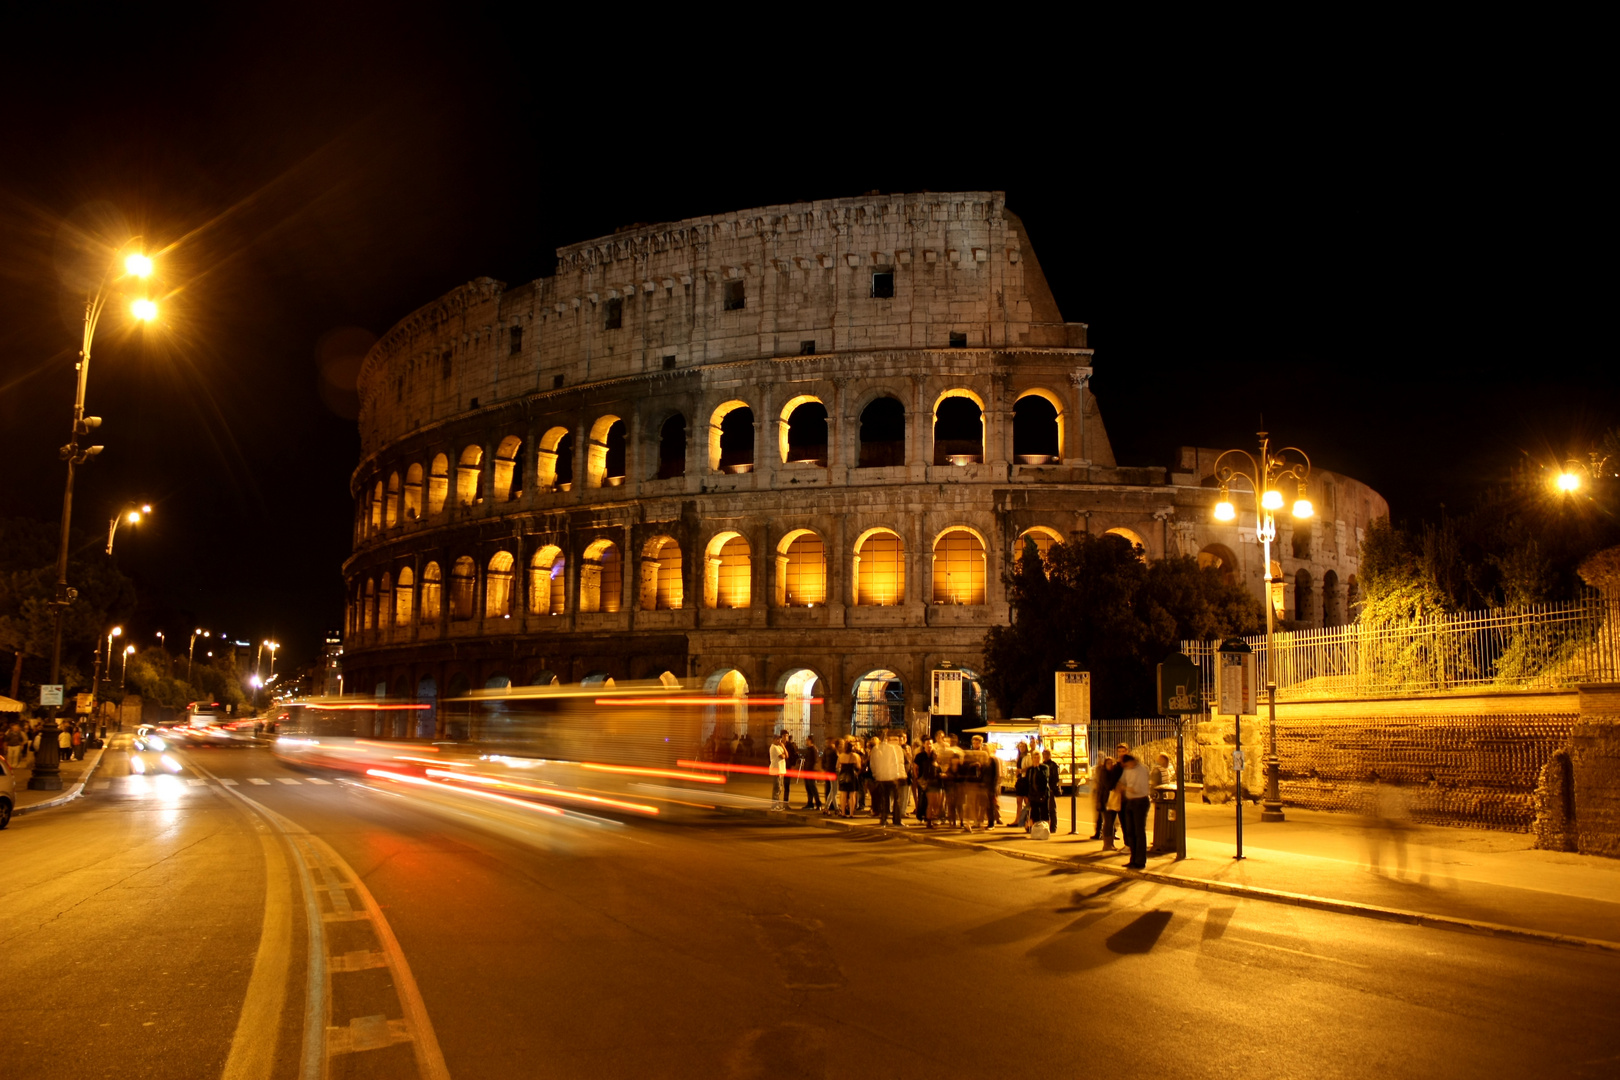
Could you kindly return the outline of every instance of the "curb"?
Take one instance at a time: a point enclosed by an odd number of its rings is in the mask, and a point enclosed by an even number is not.
[[[1218,881],[1213,879],[1183,876],[1083,862],[1073,858],[983,846],[919,830],[844,824],[841,819],[776,811],[768,816],[791,819],[803,825],[853,832],[866,831],[911,842],[993,854],[1009,858],[1061,866],[1076,872],[1087,872],[1175,887],[1424,927],[1620,953],[1620,942],[1350,901]]]
[[[54,808],[64,805],[80,797],[85,786],[93,776],[105,752],[105,748],[93,750],[94,757],[87,766],[80,780],[61,794],[49,800],[13,809],[13,817]]]

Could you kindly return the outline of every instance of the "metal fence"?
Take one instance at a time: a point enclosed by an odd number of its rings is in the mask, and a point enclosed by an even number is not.
[[[1561,689],[1584,683],[1615,681],[1620,674],[1620,601],[1593,595],[1579,600],[1434,616],[1403,623],[1368,623],[1275,633],[1278,700],[1369,698],[1396,694]],[[1221,643],[1212,641],[1183,641],[1181,648],[1201,669],[1206,702],[1215,700],[1213,655]],[[1260,685],[1265,686],[1270,659],[1264,634],[1242,638],[1255,652]]]

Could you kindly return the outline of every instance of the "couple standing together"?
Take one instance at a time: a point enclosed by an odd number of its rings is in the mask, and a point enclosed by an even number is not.
[[[1134,756],[1128,743],[1116,745],[1114,756],[1103,756],[1095,772],[1094,792],[1097,800],[1097,826],[1093,837],[1104,840],[1104,850],[1113,849],[1116,817],[1122,827],[1124,844],[1130,855],[1127,867],[1144,870],[1147,852],[1146,825],[1151,800],[1152,784],[1147,767]]]

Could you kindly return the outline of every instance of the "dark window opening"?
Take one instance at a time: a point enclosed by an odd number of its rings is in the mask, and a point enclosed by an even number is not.
[[[891,397],[880,397],[867,405],[860,416],[860,450],[858,467],[865,468],[900,466],[905,464],[905,410],[900,401]]]
[[[479,399],[476,395],[470,399],[470,408],[479,408]]]
[[[967,335],[964,333],[951,332],[949,336],[949,346],[952,348],[965,348],[967,345]]]
[[[452,376],[452,352],[446,349],[441,356],[442,378],[448,381]]]
[[[982,462],[983,448],[983,427],[981,410],[973,400],[965,397],[952,397],[941,401],[937,409],[934,430],[934,465],[962,465]]]
[[[678,414],[668,418],[660,428],[659,463],[656,479],[665,479],[684,476],[685,470],[686,440],[686,421],[684,416]]]
[[[719,467],[722,472],[751,472],[754,462],[754,418],[751,408],[744,406],[733,410],[722,419],[720,443],[721,452]]]
[[[724,282],[724,310],[730,311],[745,309],[745,284],[742,280]]]
[[[871,281],[871,298],[894,298],[894,274],[892,270],[873,271]]]
[[[405,377],[401,376],[396,380],[396,403],[402,403]]]
[[[788,418],[788,462],[807,461],[823,466],[827,465],[827,449],[828,435],[827,410],[821,402],[807,402],[796,407]]]
[[[517,501],[523,494],[523,465],[524,455],[521,446],[512,465],[511,477],[508,492],[508,501]]]
[[[799,354],[805,356],[816,354],[816,343],[814,339],[801,340]]]
[[[509,355],[517,355],[521,353],[522,345],[523,331],[521,327],[512,327],[509,331],[510,344],[509,349]]]
[[[611,298],[606,301],[605,310],[605,319],[604,328],[610,330],[622,328],[623,320],[623,298]]]
[[[1038,395],[1028,395],[1018,400],[1014,405],[1013,426],[1014,430],[1013,445],[1015,460],[1022,464],[1046,464],[1058,461],[1060,452],[1058,434],[1057,411],[1050,401]]]
[[[1309,559],[1311,555],[1311,544],[1313,536],[1313,522],[1309,520],[1295,522],[1292,535],[1292,544],[1293,556],[1297,559]]]
[[[676,367],[677,359],[676,355],[667,355],[662,358],[662,370],[672,370]]]
[[[617,421],[610,426],[605,441],[605,463],[604,476],[608,482],[616,480],[622,482],[625,475],[626,448],[625,425],[622,421]]]
[[[572,433],[564,435],[559,441],[556,448],[555,477],[557,485],[571,484],[573,480],[573,461],[574,455]]]
[[[561,388],[564,384],[564,376],[561,374],[557,374],[553,376],[552,387],[555,388]]]

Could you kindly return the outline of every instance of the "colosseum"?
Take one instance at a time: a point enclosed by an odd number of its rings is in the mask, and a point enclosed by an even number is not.
[[[1041,547],[1079,532],[1118,532],[1151,557],[1191,553],[1265,594],[1253,513],[1227,525],[1211,520],[1213,451],[1186,446],[1170,467],[1119,466],[1089,383],[1094,367],[1085,324],[1063,321],[1024,227],[998,191],[865,196],[776,206],[631,229],[559,249],[555,275],[515,288],[481,277],[407,316],[372,347],[360,374],[362,459],[353,474],[354,552],[346,562],[345,689],[429,703],[410,733],[456,735],[461,721],[438,703],[478,688],[672,677],[694,679],[716,693],[781,696],[783,724],[816,733],[915,721],[929,712],[932,669],[960,669],[967,717],[991,717],[977,677],[985,629],[1009,620],[1002,577],[1027,535]],[[1317,519],[1280,537],[1273,554],[1288,585],[1273,598],[1293,626],[1341,623],[1354,600],[1360,535],[1387,506],[1364,484],[1318,468],[1310,478]]]

